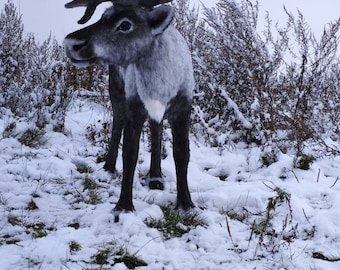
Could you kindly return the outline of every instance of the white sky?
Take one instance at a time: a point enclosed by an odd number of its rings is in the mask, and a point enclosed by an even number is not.
[[[65,9],[64,5],[69,0],[12,0],[16,5],[20,14],[22,13],[25,31],[35,33],[37,39],[42,41],[46,39],[50,32],[60,41],[69,33],[81,27],[76,22],[83,15],[84,8]],[[266,10],[268,10],[273,21],[273,23],[277,22],[283,26],[287,18],[283,10],[284,4],[290,13],[291,11],[296,17],[298,8],[305,17],[307,22],[311,27],[316,35],[320,35],[323,31],[324,25],[339,18],[340,14],[340,0],[259,0],[260,10],[259,27],[264,26],[264,15]],[[205,5],[209,7],[213,6],[218,0],[191,0],[193,4],[201,2]],[[108,4],[102,4],[89,23],[92,23],[100,17],[102,11]],[[0,10],[7,1],[8,0],[0,0]]]

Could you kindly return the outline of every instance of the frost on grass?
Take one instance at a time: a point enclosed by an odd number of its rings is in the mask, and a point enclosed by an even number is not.
[[[173,206],[165,206],[161,207],[163,214],[160,219],[151,218],[147,218],[145,221],[146,225],[151,228],[154,228],[160,231],[165,239],[170,239],[174,237],[180,237],[187,233],[192,229],[198,226],[204,226],[206,225],[203,218],[197,213],[181,213],[173,209]]]

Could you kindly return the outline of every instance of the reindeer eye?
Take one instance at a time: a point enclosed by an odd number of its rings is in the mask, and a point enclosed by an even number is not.
[[[127,21],[123,21],[117,28],[116,31],[127,32],[131,31],[132,29],[132,25],[131,23]]]

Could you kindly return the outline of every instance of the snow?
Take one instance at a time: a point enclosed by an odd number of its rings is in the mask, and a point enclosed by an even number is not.
[[[175,205],[176,187],[175,171],[170,142],[166,142],[168,156],[162,161],[162,169],[165,176],[165,191],[150,190],[141,184],[140,175],[147,173],[150,160],[148,142],[141,143],[134,185],[134,198],[135,212],[121,214],[119,223],[115,223],[111,212],[119,198],[120,188],[120,179],[113,176],[103,170],[103,163],[97,163],[97,157],[103,153],[103,145],[93,145],[86,137],[87,129],[90,125],[100,129],[100,121],[109,118],[104,107],[80,97],[71,105],[66,118],[66,131],[60,134],[47,128],[41,143],[34,147],[25,146],[17,139],[31,126],[24,121],[18,121],[14,130],[10,132],[5,130],[11,122],[9,114],[0,121],[0,270],[44,269],[128,269],[124,263],[113,264],[113,257],[103,266],[98,265],[93,258],[103,249],[123,249],[146,262],[147,266],[139,269],[246,269],[303,269],[331,270],[340,269],[340,195],[340,156],[315,160],[309,170],[302,170],[294,167],[295,157],[289,153],[276,153],[276,160],[267,166],[263,165],[263,157],[271,152],[265,148],[239,143],[234,144],[224,135],[219,138],[220,148],[208,147],[197,141],[198,134],[191,137],[191,155],[188,173],[189,186],[197,212],[206,224],[192,228],[182,236],[165,239],[157,229],[148,227],[145,220],[153,219],[157,220],[163,217],[162,206]],[[36,9],[32,7],[35,21],[43,27],[51,15],[58,15],[59,11],[54,14],[41,14],[40,20],[36,20]],[[71,31],[67,20],[60,26],[63,33],[58,38]],[[85,180],[95,182],[95,188],[91,190],[84,187]],[[19,0],[25,19],[27,2]],[[71,250],[70,243],[79,243],[79,250]],[[80,18],[81,10],[71,18],[76,28],[75,18]],[[328,260],[314,258],[315,254],[323,254]],[[64,5],[50,0],[44,5]],[[117,166],[121,171],[122,163],[120,155]],[[329,144],[339,148],[335,141],[329,140]],[[221,149],[226,140],[229,146]],[[261,226],[267,230],[261,232]],[[257,109],[255,102],[252,109]],[[248,124],[244,118],[244,126]]]
[[[165,240],[157,229],[148,227],[144,220],[162,218],[161,206],[174,204],[176,199],[175,172],[171,152],[168,148],[168,157],[161,162],[166,182],[164,191],[151,190],[141,185],[138,175],[147,172],[150,157],[147,145],[142,142],[134,185],[134,198],[136,212],[121,214],[119,223],[114,223],[111,211],[118,199],[120,188],[120,179],[115,179],[102,169],[103,163],[96,163],[96,156],[104,150],[87,141],[85,134],[87,126],[95,123],[105,115],[105,109],[99,105],[80,99],[68,111],[65,134],[46,131],[44,144],[35,149],[19,143],[17,134],[0,140],[0,262],[0,269],[54,269],[101,269],[92,259],[100,250],[109,246],[119,246],[146,262],[148,266],[139,269],[331,269],[339,269],[340,263],[311,258],[315,251],[331,258],[339,258],[340,242],[340,200],[339,193],[340,157],[316,160],[308,171],[294,168],[294,157],[280,152],[277,161],[267,167],[262,165],[261,156],[266,152],[254,146],[247,146],[240,143],[226,149],[208,148],[191,139],[191,157],[189,167],[189,185],[196,210],[207,225],[193,228],[181,237],[175,237]],[[289,196],[289,202],[283,199],[276,206],[270,221],[278,235],[274,237],[263,235],[263,241],[267,246],[261,245],[260,236],[252,232],[252,224],[259,224],[264,217],[270,199],[276,198],[281,191]],[[85,177],[95,180],[99,201],[94,204],[89,203],[89,190],[84,189],[83,182]],[[80,173],[76,168],[80,163],[92,169],[85,173]],[[69,246],[72,241],[82,246],[79,251],[71,251]],[[124,263],[118,263],[105,269],[127,269]],[[28,203],[33,200],[38,209],[27,209]],[[0,121],[0,135],[6,126],[5,121]],[[295,234],[290,241],[283,239],[290,233]],[[240,219],[232,218],[231,213],[239,214]],[[37,237],[40,228],[46,235]],[[118,161],[118,168],[122,168],[121,156]],[[18,131],[25,128],[18,123]],[[242,221],[242,215],[248,215]]]

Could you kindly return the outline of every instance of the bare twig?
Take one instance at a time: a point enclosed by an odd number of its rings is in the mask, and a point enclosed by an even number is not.
[[[319,181],[320,173],[320,169],[319,167],[317,179],[317,184]]]
[[[230,238],[233,245],[234,246],[235,246],[232,236],[229,224],[228,217],[227,215],[226,218],[226,222],[228,234]]]
[[[329,187],[332,188],[335,186],[339,179],[339,176],[338,176],[335,181],[332,185],[332,186]]]
[[[307,221],[311,226],[312,224],[310,222],[310,221],[305,212],[304,208],[302,208],[303,213]]]
[[[293,169],[292,172],[294,176],[298,183],[300,183],[300,182],[297,176],[294,171]]]
[[[254,220],[251,227],[251,233],[249,237],[248,244],[248,249],[250,245],[250,243],[251,241],[255,230],[256,222],[255,220]]]

